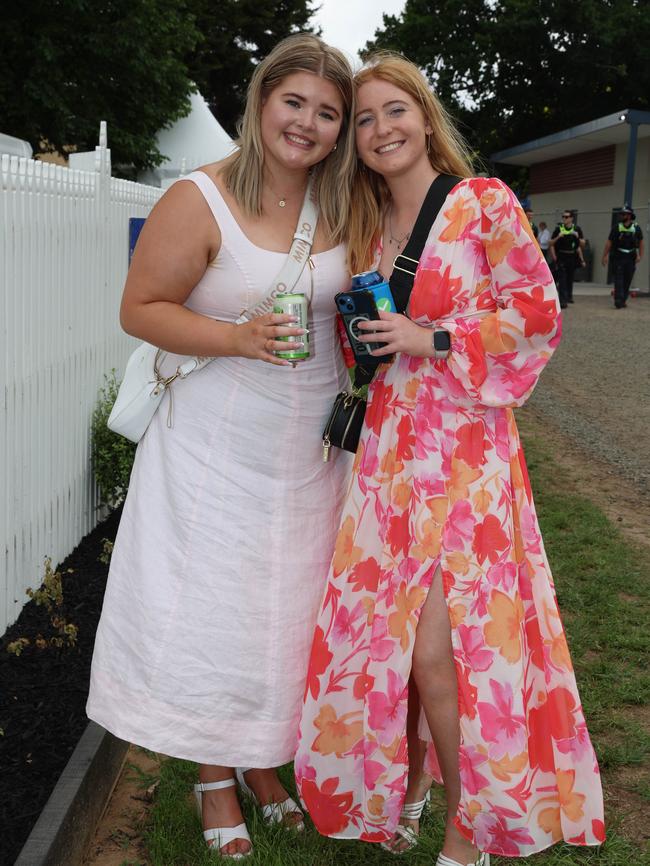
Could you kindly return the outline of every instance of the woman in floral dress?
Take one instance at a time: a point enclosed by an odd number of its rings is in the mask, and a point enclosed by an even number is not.
[[[393,840],[405,796],[408,767],[406,728],[409,676],[416,682],[432,741],[426,766],[446,785],[447,817],[444,845],[437,864],[489,864],[489,853],[524,857],[562,840],[581,845],[598,845],[605,839],[599,770],[585,723],[513,413],[527,399],[559,341],[561,322],[553,280],[515,195],[497,178],[471,178],[460,140],[417,68],[399,56],[382,54],[357,73],[356,137],[361,166],[356,189],[357,221],[352,228],[349,256],[353,272],[375,267],[390,274],[394,257],[403,249],[430,184],[440,172],[465,177],[451,191],[433,223],[416,274],[407,316],[383,312],[376,328],[388,345],[374,354],[395,354],[393,362],[382,366],[370,388],[368,408],[311,653],[296,770],[301,797],[321,834],[382,843]],[[448,356],[435,358],[431,335],[436,327],[451,335]]]

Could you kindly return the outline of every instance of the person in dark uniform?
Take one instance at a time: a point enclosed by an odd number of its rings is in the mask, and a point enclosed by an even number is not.
[[[580,227],[574,224],[573,213],[567,209],[562,212],[562,222],[554,229],[550,242],[551,257],[556,266],[557,274],[557,285],[561,308],[566,308],[569,303],[573,303],[573,283],[576,266],[584,266],[582,251],[585,245],[584,235]]]
[[[602,258],[602,263],[605,267],[611,250],[614,278],[614,304],[617,309],[625,308],[632,279],[636,266],[641,260],[644,248],[642,229],[635,223],[635,212],[627,205],[622,208],[618,224],[613,227],[606,242]]]

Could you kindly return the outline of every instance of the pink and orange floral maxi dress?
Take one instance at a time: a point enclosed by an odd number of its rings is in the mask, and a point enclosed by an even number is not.
[[[371,387],[365,424],[312,647],[295,773],[302,799],[321,834],[379,842],[392,838],[404,798],[408,766],[406,733],[407,689],[418,617],[437,568],[441,569],[450,621],[459,692],[461,797],[456,825],[483,851],[512,856],[526,856],[563,839],[575,844],[596,845],[604,840],[603,807],[599,771],[585,722],[511,407],[523,405],[560,339],[558,299],[550,273],[514,194],[497,179],[462,180],[452,191],[432,226],[415,280],[409,308],[410,318],[426,326],[439,321],[452,335],[450,359],[438,361],[401,354],[379,371]]]

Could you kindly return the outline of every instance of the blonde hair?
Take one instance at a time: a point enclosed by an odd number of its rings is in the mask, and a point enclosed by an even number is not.
[[[279,42],[254,71],[248,89],[245,110],[239,126],[238,150],[226,160],[221,172],[227,187],[244,211],[249,215],[260,216],[262,212],[262,197],[264,154],[260,121],[264,99],[287,76],[297,72],[310,72],[329,81],[337,88],[343,103],[343,117],[336,148],[317,167],[315,188],[322,223],[330,240],[338,244],[347,237],[351,189],[356,163],[353,125],[351,120],[354,104],[354,88],[352,70],[344,54],[311,34],[300,33],[290,36]]]
[[[387,51],[382,51],[371,54],[354,78],[357,91],[364,83],[374,79],[383,80],[399,88],[411,97],[422,110],[425,122],[432,130],[428,152],[429,161],[436,172],[464,177],[472,176],[472,156],[467,144],[456,129],[450,116],[431,89],[417,66],[399,54]],[[351,273],[366,271],[372,264],[377,243],[381,234],[383,213],[390,196],[388,187],[382,176],[359,163],[351,195],[351,209],[348,248],[348,260]]]

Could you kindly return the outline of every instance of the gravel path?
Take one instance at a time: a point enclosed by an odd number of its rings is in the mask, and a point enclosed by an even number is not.
[[[563,334],[562,341],[527,405],[540,418],[558,429],[586,455],[609,463],[615,471],[632,484],[643,499],[650,498],[650,299],[643,297],[629,299],[627,309],[616,310],[609,295],[587,296],[580,294],[563,314]]]

